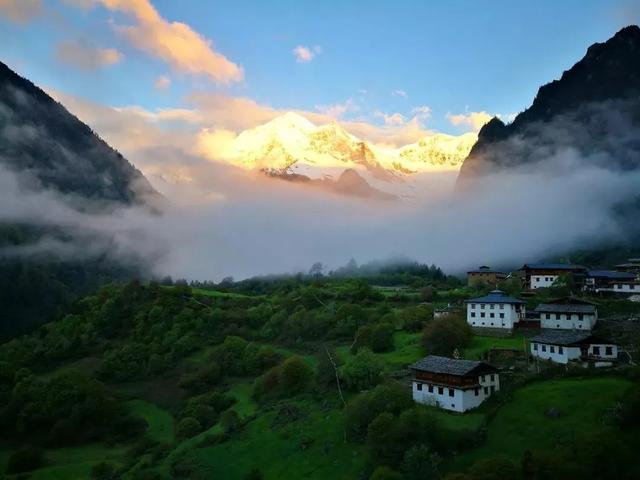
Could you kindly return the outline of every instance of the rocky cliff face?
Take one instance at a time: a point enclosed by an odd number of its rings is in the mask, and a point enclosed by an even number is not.
[[[562,74],[561,78],[541,87],[532,105],[507,126],[496,117],[482,128],[477,141],[462,166],[458,181],[459,187],[472,183],[474,178],[514,167],[532,166],[541,161],[559,162],[569,154],[580,161],[617,169],[640,169],[640,27],[630,26],[621,30],[606,42],[591,45],[583,59]]]

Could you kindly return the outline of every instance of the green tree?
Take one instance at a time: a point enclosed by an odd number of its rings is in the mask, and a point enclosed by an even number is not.
[[[288,395],[299,393],[307,387],[312,379],[313,375],[313,371],[305,360],[298,356],[294,356],[285,360],[279,368],[279,380],[282,390]]]
[[[347,388],[355,391],[367,389],[376,386],[381,380],[381,376],[384,366],[383,361],[378,358],[368,348],[362,348],[355,356],[351,357],[339,371],[340,378],[344,381]]]
[[[176,427],[176,438],[179,440],[184,440],[192,437],[196,435],[202,431],[202,427],[199,421],[192,417],[186,417],[179,422]]]
[[[378,353],[392,350],[394,346],[393,338],[394,332],[394,327],[390,324],[378,324],[373,327],[370,340],[370,347],[372,351]]]
[[[375,469],[370,478],[370,480],[403,480],[402,474],[386,466],[380,466]]]
[[[470,468],[468,473],[476,480],[518,480],[520,477],[520,470],[509,460],[507,458],[498,456],[499,457],[494,457],[486,458],[477,462]]]
[[[407,480],[437,479],[440,478],[439,467],[441,460],[438,454],[434,453],[427,446],[419,444],[412,447],[405,453],[402,465],[402,469]]]
[[[455,315],[448,315],[429,322],[423,331],[422,340],[423,345],[429,354],[451,356],[456,349],[461,350],[470,344],[473,334],[471,328],[465,320],[459,316]]]
[[[236,411],[232,409],[228,409],[220,415],[220,424],[223,429],[225,433],[231,433],[237,431],[241,425],[241,421]]]

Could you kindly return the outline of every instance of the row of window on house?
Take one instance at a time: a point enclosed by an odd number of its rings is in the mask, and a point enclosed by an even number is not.
[[[549,314],[544,314],[546,319],[551,320],[551,319],[562,320],[571,320],[576,315],[555,314],[551,314],[547,313]],[[584,314],[577,314],[577,320],[581,321],[584,320]]]
[[[429,384],[427,389],[428,393],[434,393],[437,388],[437,395],[444,395],[444,387],[435,387]],[[495,392],[495,386],[484,386],[482,388],[485,395]],[[449,397],[455,397],[455,390],[452,388],[447,388]],[[416,387],[418,391],[423,391],[423,384],[418,382]],[[480,391],[480,387],[476,387],[474,390],[474,395],[478,396]]]
[[[488,304],[490,308],[488,309],[495,309],[495,305],[497,304]],[[476,304],[475,303],[471,303],[471,309],[475,309],[476,308]],[[499,305],[499,309],[504,309],[504,305],[506,304],[500,303]],[[481,304],[480,305],[480,309],[485,309],[485,305],[488,305],[483,303]]]
[[[505,318],[505,314],[503,313],[499,313],[499,318],[503,319]],[[480,312],[480,318],[485,318],[485,312]],[[476,312],[471,312],[470,315],[473,318],[477,317],[476,316]],[[495,313],[490,313],[489,316],[489,318],[495,318]]]
[[[596,356],[600,356],[600,346],[592,346],[592,355]],[[609,356],[613,355],[613,347],[609,346],[605,346],[605,355]],[[550,344],[549,349],[549,353],[556,353],[556,347]],[[564,350],[562,346],[557,346],[557,354],[563,354]],[[542,344],[539,349],[543,352],[547,352],[547,345]],[[538,351],[539,344],[533,343],[533,350]]]

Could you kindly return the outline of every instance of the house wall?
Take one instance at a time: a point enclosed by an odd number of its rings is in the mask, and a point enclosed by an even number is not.
[[[467,303],[467,321],[469,325],[476,327],[494,328],[513,329],[515,323],[519,322],[518,312],[515,305],[502,303]],[[501,313],[505,317],[501,319]]]
[[[548,274],[533,274],[532,272],[530,279],[530,289],[546,288],[551,287],[558,277],[558,275]]]
[[[541,328],[546,329],[550,329],[591,330],[595,325],[597,321],[597,312],[594,314],[582,314],[582,321],[579,314],[563,313],[565,314],[555,313],[541,313],[540,318]]]
[[[563,364],[567,364],[569,361],[579,359],[581,354],[579,347],[570,347],[536,343],[532,342],[530,346],[530,351],[532,356],[545,360],[550,360],[556,363]]]
[[[618,356],[618,346],[613,344],[590,344],[588,351],[588,355],[594,357],[598,357],[604,359],[615,360]],[[610,353],[607,353],[607,348],[610,348]]]
[[[443,409],[459,412],[461,413],[478,406],[495,391],[500,389],[499,375],[496,373],[484,375],[478,377],[478,387],[464,389],[414,380],[412,386],[414,402],[422,404],[436,406]],[[432,392],[428,391],[431,386]],[[493,380],[490,379],[493,374]]]
[[[640,284],[613,283],[613,292],[618,293],[636,293],[640,294]]]

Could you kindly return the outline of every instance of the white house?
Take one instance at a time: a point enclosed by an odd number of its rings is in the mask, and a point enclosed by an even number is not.
[[[587,274],[583,290],[596,293],[605,292],[611,292],[625,290],[622,286],[630,282],[632,285],[636,278],[636,274],[631,272],[604,270],[590,270]],[[638,293],[640,293],[640,286],[638,289]]]
[[[547,303],[538,305],[534,311],[539,315],[541,329],[547,329],[582,330],[592,330],[597,321],[597,309],[595,305],[587,302],[583,302],[575,300],[567,300],[565,304],[563,301],[556,303]]]
[[[467,323],[473,327],[490,328],[513,329],[514,325],[525,318],[525,308],[522,300],[510,296],[499,290],[494,290],[485,296],[467,300]]]
[[[581,285],[588,270],[584,267],[579,265],[563,264],[525,264],[520,270],[524,272],[526,281],[526,286],[532,290],[552,287],[561,276],[566,275],[571,275],[576,283]]]
[[[616,280],[612,282],[612,292],[620,294],[640,294],[640,281],[626,281]]]
[[[593,336],[588,332],[582,332],[556,330],[552,331],[546,331],[530,339],[530,350],[531,356],[561,364],[566,364],[572,361],[579,361],[586,365],[593,364],[597,367],[604,366],[610,366],[618,358],[618,347],[613,342]]]
[[[448,410],[459,412],[463,412],[477,407],[493,393],[500,389],[499,375],[497,369],[487,363],[476,361],[455,359],[430,355],[410,366],[415,375],[412,384],[413,398],[416,403],[436,406]]]

